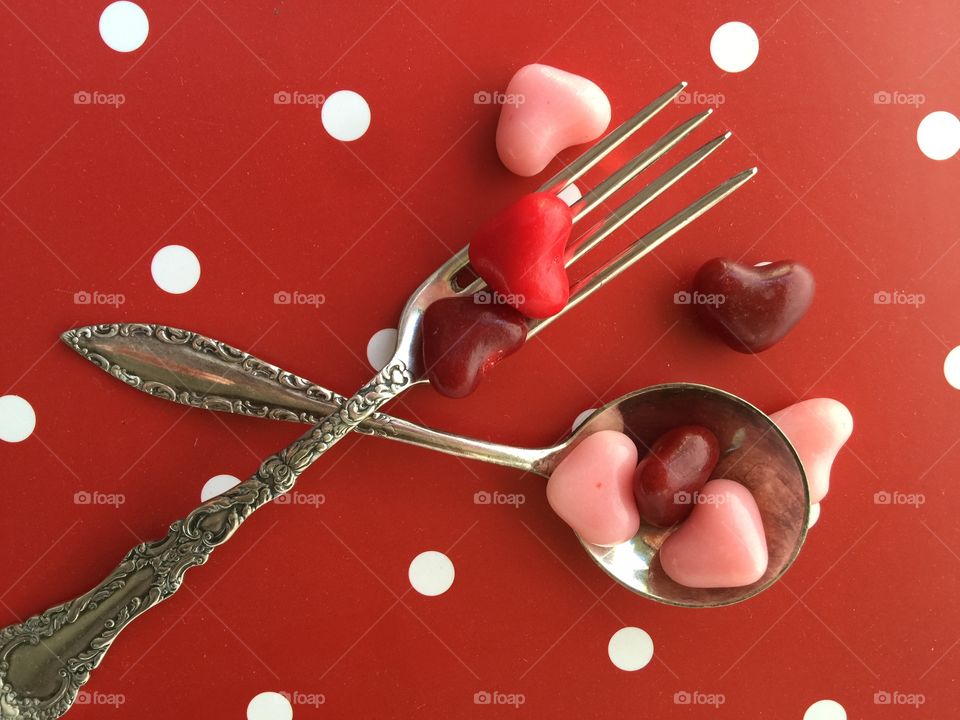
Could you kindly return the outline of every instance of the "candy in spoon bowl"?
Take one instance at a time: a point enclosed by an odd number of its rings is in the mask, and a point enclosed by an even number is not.
[[[673,427],[695,424],[709,429],[719,441],[720,456],[714,475],[743,484],[756,499],[765,533],[769,557],[766,571],[756,582],[740,587],[718,588],[690,588],[672,581],[664,571],[657,556],[661,545],[675,529],[642,524],[635,538],[610,548],[581,541],[588,553],[603,570],[627,588],[643,596],[667,604],[686,607],[717,607],[744,601],[773,585],[794,562],[806,537],[809,512],[809,491],[804,469],[791,443],[767,415],[737,396],[718,389],[691,383],[677,383],[654,386],[631,393],[595,411],[566,443],[564,449],[550,458],[550,463],[561,461],[584,437],[601,430],[615,430],[630,435],[642,452]],[[548,475],[552,468],[549,464],[541,470]]]

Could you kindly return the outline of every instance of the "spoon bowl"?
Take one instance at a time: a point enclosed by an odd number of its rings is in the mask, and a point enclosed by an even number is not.
[[[809,491],[803,466],[792,444],[767,415],[738,396],[712,387],[690,383],[673,383],[649,387],[626,395],[597,410],[580,425],[571,437],[551,454],[541,470],[547,475],[584,437],[601,430],[615,430],[627,434],[636,443],[642,456],[665,431],[681,425],[701,425],[713,431],[720,444],[720,460],[712,476],[730,479],[747,486],[757,502],[764,527],[769,557],[765,574],[752,585],[729,588],[691,588],[676,583],[666,575],[658,559],[658,549],[675,528],[658,528],[644,523],[634,538],[611,548],[580,541],[587,552],[606,573],[633,592],[661,603],[685,607],[721,607],[746,600],[773,585],[794,562],[806,537],[809,514]]]

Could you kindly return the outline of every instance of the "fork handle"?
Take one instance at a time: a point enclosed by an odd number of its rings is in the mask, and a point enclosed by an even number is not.
[[[119,633],[140,615],[173,595],[181,586],[186,570],[205,563],[214,549],[225,543],[254,511],[292,489],[300,475],[336,443],[380,407],[412,384],[414,378],[402,361],[394,360],[340,408],[276,455],[267,458],[251,478],[196,508],[185,518],[172,523],[165,537],[133,547],[111,574],[86,594],[0,631],[0,720],[53,720],[67,712]]]

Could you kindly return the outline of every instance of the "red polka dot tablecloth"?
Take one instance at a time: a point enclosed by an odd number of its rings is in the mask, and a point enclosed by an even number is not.
[[[306,475],[289,502],[258,511],[171,599],[126,629],[82,691],[69,717],[92,718],[554,717],[853,718],[949,718],[960,702],[960,528],[959,523],[960,323],[957,316],[960,11],[955,3],[793,1],[526,3],[219,1],[32,3],[1,1],[4,106],[0,202],[3,353],[0,357],[0,455],[3,477],[0,625],[6,626],[87,590],[109,573],[127,550],[230,486],[299,434],[293,425],[190,409],[134,392],[81,360],[57,339],[68,328],[101,322],[159,322],[208,334],[344,393],[360,386],[389,349],[402,303],[419,281],[464,244],[478,223],[539,182],[510,174],[497,159],[493,138],[507,81],[520,66],[538,61],[587,76],[607,92],[616,124],[682,79],[690,88],[580,184],[584,189],[678,122],[709,106],[717,111],[684,147],[732,129],[727,145],[609,240],[610,254],[745,166],[759,166],[756,179],[500,365],[472,397],[452,402],[421,386],[390,407],[401,417],[473,436],[534,448],[558,441],[580,413],[640,387],[683,379],[725,388],[770,412],[810,397],[837,397],[854,413],[854,434],[835,462],[829,495],[795,565],[773,587],[745,603],[708,611],[675,608],[640,598],[602,574],[546,503],[542,478],[359,435],[348,437]],[[795,258],[813,269],[818,290],[810,313],[782,343],[757,356],[734,353],[707,333],[675,298],[704,261],[719,254],[753,263]]]

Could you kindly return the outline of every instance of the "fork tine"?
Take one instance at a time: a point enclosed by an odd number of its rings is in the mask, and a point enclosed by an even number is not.
[[[561,312],[549,318],[528,321],[528,337],[532,336],[588,297],[598,289],[616,277],[651,251],[737,190],[757,173],[757,168],[753,167],[734,176],[725,181],[660,225],[639,239],[609,263],[573,286],[569,302]]]
[[[662,137],[655,143],[640,153],[586,194],[582,198],[571,205],[573,224],[577,222],[655,162],[670,150],[710,116],[713,110],[708,109],[683,123]]]
[[[695,167],[725,142],[733,134],[728,131],[693,152],[619,206],[607,217],[601,221],[589,232],[568,247],[567,268],[602,241],[639,211]]]
[[[667,105],[686,88],[687,82],[681,82],[652,102],[591,147],[540,187],[541,192],[559,192],[581,177]]]

